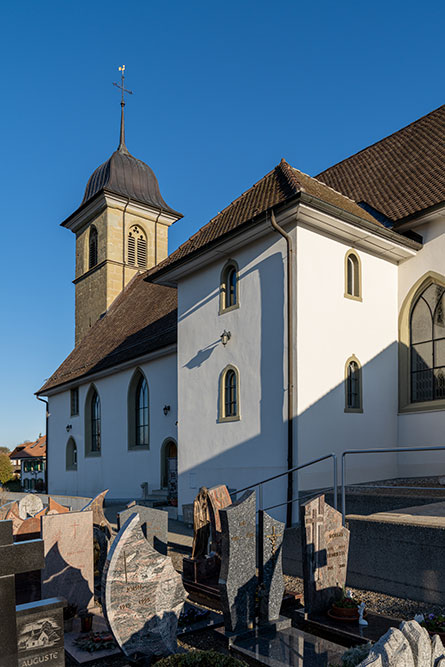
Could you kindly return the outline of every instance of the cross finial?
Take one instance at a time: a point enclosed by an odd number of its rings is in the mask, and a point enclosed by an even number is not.
[[[124,113],[125,102],[124,97],[124,93],[133,94],[133,92],[129,90],[124,87],[125,71],[125,65],[121,65],[118,69],[121,73],[121,84],[113,82],[113,85],[121,90],[121,116],[120,137],[120,141],[118,149],[119,150],[127,151],[125,144],[125,136]]]

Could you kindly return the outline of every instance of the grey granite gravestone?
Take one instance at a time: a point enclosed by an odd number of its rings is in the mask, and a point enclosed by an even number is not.
[[[254,491],[247,491],[240,499],[228,507],[219,510],[221,522],[221,567],[219,583],[221,602],[226,632],[239,634],[252,628],[255,620],[255,600],[257,580],[256,575],[256,499]]]
[[[41,499],[38,495],[34,494],[26,494],[18,503],[19,517],[24,520],[28,518],[28,515],[32,517],[43,509],[43,503]]]
[[[1,520],[0,525],[0,626],[1,630],[0,637],[0,653],[2,667],[17,667],[18,663],[17,634],[15,588],[15,574],[22,573],[42,568],[44,564],[44,549],[42,540],[35,540],[28,542],[13,543],[12,521]]]
[[[285,524],[276,520],[265,512],[263,514],[263,540],[262,549],[263,577],[262,588],[263,598],[260,602],[259,609],[259,622],[263,624],[278,620],[280,612],[284,591],[284,585],[282,565],[282,545],[284,534]]]
[[[138,656],[146,658],[157,655],[166,655],[177,652],[176,636],[178,621],[186,596],[181,577],[175,570],[169,557],[163,556],[153,549],[143,535],[138,514],[133,514],[123,525],[115,539],[107,558],[102,581],[102,600],[104,614],[116,641],[128,658]]]
[[[400,624],[399,629],[406,638],[410,646],[415,665],[419,667],[423,665],[431,665],[432,650],[431,639],[427,630],[414,620],[410,621],[404,621]]]
[[[416,667],[409,642],[402,632],[396,628],[390,628],[373,646],[368,656],[359,666],[365,667],[398,667]]]
[[[46,667],[64,667],[65,663],[64,640],[63,609],[65,602],[62,598],[54,598],[16,606],[17,630],[18,660],[18,667],[34,667],[42,664]]]
[[[75,605],[79,611],[85,610],[94,604],[93,557],[93,516],[91,512],[70,512],[68,513],[47,515],[41,517],[42,526],[41,533],[45,549],[45,566],[41,574],[41,588],[43,597],[63,596],[69,604]]]
[[[341,597],[343,588],[346,582],[349,542],[349,532],[342,524],[342,514],[325,503],[323,494],[303,504],[300,509],[301,519],[305,612],[309,614],[327,611],[333,600]]]
[[[118,530],[122,526],[131,515],[135,513],[139,515],[141,528],[149,544],[162,554],[167,556],[168,530],[168,512],[149,507],[134,504],[129,506],[117,515]]]

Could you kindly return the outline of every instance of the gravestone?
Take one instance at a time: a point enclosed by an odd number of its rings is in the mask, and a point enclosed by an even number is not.
[[[19,514],[20,518],[24,520],[30,516],[34,516],[43,509],[43,503],[41,499],[38,495],[34,494],[27,494],[18,502]]]
[[[7,520],[11,520],[13,525],[13,532],[14,536],[17,533],[24,522],[24,520],[16,513],[15,509],[10,509],[7,513],[5,519]]]
[[[327,611],[333,600],[341,597],[343,588],[346,583],[349,541],[349,532],[342,524],[342,514],[325,503],[324,494],[303,504],[300,509],[301,517],[305,612],[309,614]]]
[[[18,503],[19,502],[13,501],[12,501],[0,506],[0,520],[6,520],[7,515],[10,510],[14,511],[17,515],[19,514]]]
[[[67,513],[71,510],[69,508],[62,505],[58,503],[51,497],[49,497],[48,500],[48,504],[47,513],[50,514],[54,514]]]
[[[103,509],[105,496],[108,492],[108,489],[100,493],[87,504],[81,511],[92,511],[93,515],[93,525],[100,527],[105,534],[108,540],[112,541],[114,534],[113,528],[106,518]]]
[[[27,604],[19,605],[16,608],[17,627],[18,667],[32,667],[40,665],[47,667],[65,667],[63,614],[64,600],[57,598],[53,598]]]
[[[220,510],[232,505],[232,500],[226,485],[218,485],[208,489],[209,511],[212,533],[212,550],[220,554],[221,530]]]
[[[69,604],[77,606],[79,612],[93,606],[93,516],[91,512],[69,512],[71,513],[46,515],[41,518],[42,524],[42,537],[45,549],[45,566],[41,574],[42,590],[42,597],[52,597],[57,594],[63,596]]]
[[[257,581],[256,574],[256,499],[254,491],[246,491],[240,499],[228,507],[220,510],[222,534],[221,545],[221,567],[219,583],[222,608],[226,633],[232,633],[239,634],[251,629],[255,621],[255,598]]]
[[[15,575],[44,567],[44,546],[42,540],[35,540],[28,542],[13,543],[12,522],[3,520],[0,524],[0,647],[1,667],[18,667],[17,632],[15,592]]]
[[[278,620],[280,616],[280,612],[284,591],[284,585],[282,565],[282,545],[284,534],[285,524],[276,520],[265,512],[263,514],[263,536],[262,553],[263,573],[262,592],[263,596],[259,605],[259,621],[263,624]]]
[[[150,545],[163,555],[167,555],[168,531],[168,512],[135,504],[129,506],[117,515],[117,521],[119,530],[131,515],[137,513],[140,519],[140,525],[145,536]]]
[[[418,623],[415,621],[403,621],[400,626],[400,630],[407,639],[411,649],[415,665],[420,667],[422,665],[431,665],[432,651],[431,640],[428,631]]]
[[[180,575],[174,569],[170,558],[160,554],[152,548],[143,535],[138,514],[132,514],[124,524],[116,537],[108,555],[102,581],[102,598],[104,614],[116,641],[127,657],[165,655],[176,652],[177,646],[176,640],[178,619],[186,596]]]

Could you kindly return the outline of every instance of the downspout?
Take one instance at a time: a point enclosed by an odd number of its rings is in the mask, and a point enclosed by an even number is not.
[[[36,395],[36,399],[46,404],[46,450],[45,473],[45,491],[48,495],[49,491],[48,484],[48,464],[49,460],[48,451],[49,453],[48,446],[48,429],[49,409],[49,405],[47,400],[43,399]]]
[[[277,232],[283,236],[287,244],[287,334],[288,350],[287,361],[288,383],[288,401],[287,420],[288,424],[287,441],[287,460],[288,470],[293,469],[293,429],[294,411],[293,407],[294,397],[294,365],[293,344],[294,340],[293,323],[293,248],[291,236],[285,232],[283,228],[277,224],[273,208],[271,211],[271,222],[272,226]],[[292,524],[293,510],[293,473],[288,474],[287,495],[287,501],[286,524],[289,528]]]
[[[122,291],[124,290],[125,286],[125,219],[126,211],[130,201],[130,197],[127,197],[127,201],[124,208],[123,213],[123,263],[122,284]]]

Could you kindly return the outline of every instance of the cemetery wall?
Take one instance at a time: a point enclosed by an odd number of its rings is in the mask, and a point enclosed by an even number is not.
[[[93,499],[90,497],[75,496],[65,495],[59,495],[51,494],[51,498],[58,503],[71,509],[71,511],[80,511]],[[5,498],[5,502],[19,501],[29,493],[7,492]],[[36,494],[41,499],[43,504],[47,506],[49,496],[46,494]]]
[[[232,488],[240,488],[286,469],[287,448],[285,388],[287,384],[284,345],[285,298],[286,242],[276,232],[255,240],[249,239],[249,245],[242,247],[239,238],[231,241],[232,246],[220,252],[220,259],[184,277],[178,285],[178,385],[179,407],[178,424],[179,448],[179,505],[192,502],[200,486],[210,487],[222,483]],[[221,373],[230,363],[239,370],[240,396],[240,420],[223,423],[219,419],[219,382]],[[239,270],[239,308],[219,314],[221,272],[229,259],[236,260]],[[265,502],[271,504],[285,501],[285,486],[281,483],[265,489]],[[231,337],[226,346],[222,345],[220,337],[223,330],[231,331]]]
[[[149,490],[160,489],[161,463],[161,447],[166,438],[176,438],[177,403],[176,396],[176,354],[169,354],[139,365],[146,376],[149,388],[150,422],[150,449],[137,450],[128,448],[128,405],[127,401],[129,384],[137,366],[93,381],[101,399],[101,418],[102,440],[100,457],[85,454],[85,401],[91,382],[79,385],[79,416],[70,416],[70,390],[49,397],[49,442],[50,460],[48,469],[50,494],[86,495],[92,497],[105,488],[111,489],[106,500],[114,498],[131,499],[141,497],[141,483],[148,482]],[[73,438],[77,446],[77,470],[66,470],[66,449],[69,438]],[[165,404],[172,406],[166,417],[162,409]],[[71,424],[71,430],[67,433],[66,424]]]
[[[421,284],[428,273],[433,272],[441,277],[445,285],[445,269],[443,260],[445,253],[445,236],[443,232],[444,227],[445,215],[439,211],[431,217],[429,222],[416,226],[415,231],[423,236],[424,246],[412,259],[400,265],[399,270],[399,287],[398,302],[399,312],[403,312],[404,301],[408,309],[411,304],[411,299],[416,296],[410,293],[413,287]],[[438,409],[437,404],[432,404],[420,411],[414,405],[414,411],[399,414],[399,431],[398,442],[399,446],[413,446],[444,445],[445,417],[445,404]],[[399,476],[415,476],[445,474],[445,452],[427,452],[409,455],[403,454],[399,455]]]
[[[360,258],[362,278],[362,301],[345,298],[345,255],[351,247],[350,243],[316,232],[300,224],[297,229],[297,311],[298,419],[298,464],[332,452],[339,454],[346,449],[357,448],[395,447],[397,442],[397,400],[398,390],[397,367],[397,265],[360,248],[359,244],[354,246]],[[375,457],[363,456],[348,459],[348,481],[353,482],[388,478],[396,475],[396,454]],[[363,413],[345,413],[345,364],[352,355],[357,356],[362,368]],[[310,489],[332,484],[331,463],[312,467],[300,474],[300,489]]]

